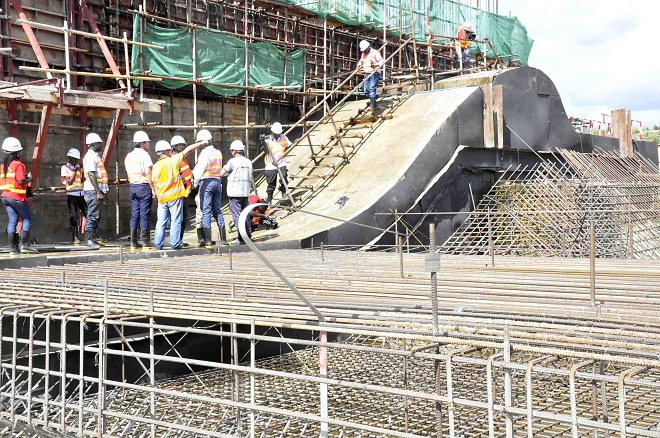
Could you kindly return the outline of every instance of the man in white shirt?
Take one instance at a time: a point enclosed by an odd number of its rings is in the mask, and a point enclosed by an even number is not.
[[[150,239],[150,230],[149,221],[153,197],[155,192],[152,180],[152,172],[153,162],[148,152],[150,144],[150,140],[147,134],[143,131],[137,131],[133,136],[134,149],[126,157],[124,163],[130,185],[131,213],[130,222],[130,235],[131,249],[136,249],[141,247],[144,249],[153,249],[153,245]],[[139,227],[139,244],[138,241],[138,225]]]
[[[233,156],[222,169],[220,173],[221,177],[228,176],[227,181],[227,194],[229,198],[229,206],[233,220],[239,230],[239,217],[242,210],[248,206],[249,196],[252,188],[253,178],[253,169],[251,161],[244,156],[245,147],[241,140],[234,140],[230,146],[230,151]],[[246,221],[246,228],[248,236],[251,237],[251,222],[249,216]],[[239,231],[239,238],[232,243],[237,244],[244,243]]]
[[[267,184],[267,203],[271,204],[279,175],[280,189],[283,199],[286,194],[286,186],[288,182],[287,177],[287,163],[284,158],[285,151],[291,144],[287,136],[283,134],[283,126],[278,122],[274,122],[271,128],[274,139],[266,142],[265,173]]]
[[[103,142],[97,133],[89,133],[86,138],[86,142],[88,150],[83,159],[83,168],[85,179],[83,186],[83,193],[87,206],[87,217],[85,229],[85,241],[87,246],[93,249],[98,249],[99,245],[95,238],[101,214],[101,209],[104,198],[109,189],[107,171],[99,153],[103,147]]]

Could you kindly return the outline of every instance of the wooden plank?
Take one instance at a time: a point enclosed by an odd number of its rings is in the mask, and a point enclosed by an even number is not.
[[[496,119],[497,135],[497,142],[496,144],[497,148],[502,149],[504,146],[504,129],[503,106],[503,92],[502,85],[498,85],[493,87],[493,108]]]
[[[620,153],[626,157],[634,155],[633,154],[631,124],[631,111],[624,109],[612,110],[612,128],[613,136],[619,139],[619,145]]]
[[[494,108],[493,101],[493,86],[491,81],[490,83],[480,86],[483,92],[484,106],[483,114],[484,120],[483,119],[484,135],[484,147],[489,148],[494,148],[495,146]]]

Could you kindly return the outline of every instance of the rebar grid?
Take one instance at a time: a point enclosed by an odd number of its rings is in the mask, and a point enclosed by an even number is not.
[[[227,257],[214,255],[91,264],[2,271],[0,277],[1,328],[0,419],[73,436],[316,436],[325,420],[332,436],[428,436],[442,429],[444,436],[523,436],[531,430],[534,436],[582,436],[609,431],[613,435],[658,436],[660,368],[658,337],[658,261],[598,260],[596,309],[588,306],[589,267],[588,260],[499,258],[496,267],[486,266],[486,257],[443,256],[439,281],[440,335],[432,336],[428,275],[421,255],[404,255],[405,278],[399,277],[399,254],[345,252],[290,250],[267,254],[328,318],[322,329],[332,335],[330,344],[318,343],[319,326],[310,311],[294,300],[291,293],[250,254],[236,253],[229,271]],[[219,347],[209,355],[195,354],[193,336],[203,336]],[[329,386],[329,413],[326,419],[319,415],[319,383]],[[328,345],[328,379],[319,378],[318,349]],[[252,362],[250,354],[270,347],[286,353]],[[172,378],[167,368],[175,364],[185,376]],[[180,271],[195,272],[193,280],[181,280]],[[143,344],[158,342],[160,346],[152,351]]]
[[[623,157],[614,152],[597,151],[591,155],[565,150],[556,150],[560,162],[542,161],[530,168],[522,167],[507,170],[456,232],[445,242],[439,251],[450,254],[487,254],[491,242],[495,253],[512,255],[586,257],[590,251],[590,226],[594,224],[596,256],[616,258],[660,258],[660,216],[657,211],[660,194],[660,176],[654,166],[641,156]]]

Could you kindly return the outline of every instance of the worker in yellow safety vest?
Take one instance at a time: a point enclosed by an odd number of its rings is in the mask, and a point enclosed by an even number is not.
[[[134,149],[126,156],[124,163],[130,185],[131,215],[129,224],[131,249],[141,248],[146,249],[153,249],[153,244],[150,239],[150,228],[149,223],[154,193],[154,189],[152,181],[152,170],[153,162],[148,152],[150,144],[150,139],[144,131],[137,131],[133,137],[133,143]],[[139,238],[138,235],[138,225],[139,227]]]
[[[267,138],[265,142],[266,149],[265,164],[265,175],[267,183],[267,203],[271,205],[279,174],[280,187],[279,188],[282,194],[282,199],[286,194],[286,186],[288,182],[287,177],[288,173],[287,168],[287,163],[284,158],[285,151],[291,144],[287,136],[283,134],[283,127],[278,121],[271,125],[272,138]]]
[[[72,244],[79,245],[80,241],[78,235],[79,217],[85,218],[87,214],[87,206],[83,194],[83,172],[81,160],[81,155],[79,149],[71,148],[67,153],[68,162],[61,167],[61,182],[65,187],[67,195],[67,204],[69,215],[71,238]]]
[[[180,165],[185,156],[200,147],[209,143],[207,139],[188,146],[179,153],[173,153],[171,146],[167,141],[161,140],[156,143],[155,149],[160,158],[154,165],[152,179],[158,204],[157,211],[157,222],[154,237],[155,248],[162,251],[164,244],[167,223],[171,218],[170,235],[170,249],[180,249],[182,245],[180,229],[183,221],[183,200],[189,194],[180,175]]]

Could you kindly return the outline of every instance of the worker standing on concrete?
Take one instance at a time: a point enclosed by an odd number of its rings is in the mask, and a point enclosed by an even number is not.
[[[5,154],[4,159],[0,167],[0,196],[8,214],[8,221],[7,228],[10,256],[14,256],[20,253],[35,253],[38,251],[30,246],[31,212],[27,199],[28,184],[32,181],[31,173],[26,173],[26,165],[20,161],[20,155],[23,148],[19,140],[13,137],[7,137],[2,144],[2,149]],[[22,228],[19,236],[17,232],[19,216],[22,220]]]
[[[166,224],[171,218],[170,237],[170,248],[175,249],[181,249],[181,228],[183,220],[183,201],[188,193],[180,174],[181,163],[185,156],[199,147],[209,144],[207,140],[201,141],[187,147],[180,153],[174,153],[169,143],[164,140],[159,140],[155,148],[159,158],[153,168],[153,182],[158,203],[157,214],[157,221],[154,239],[156,248],[161,250],[164,244]]]
[[[469,21],[465,21],[462,26],[459,26],[457,35],[455,41],[455,47],[458,59],[462,64],[463,69],[470,69],[471,58],[470,57],[470,41],[476,40],[476,36],[473,24]]]
[[[79,218],[85,218],[87,215],[87,206],[83,194],[83,172],[81,160],[81,155],[78,149],[72,148],[67,152],[68,162],[61,167],[61,182],[65,187],[67,194],[67,204],[69,215],[71,238],[72,244],[76,245],[81,244],[78,235]]]
[[[148,152],[150,139],[144,131],[137,131],[133,137],[134,150],[126,155],[124,162],[130,186],[131,211],[130,224],[130,239],[131,249],[141,248],[146,249],[153,249],[153,244],[150,239],[150,229],[149,222],[153,199],[155,192],[152,181],[152,172],[153,162]]]
[[[187,222],[188,211],[189,207],[189,198],[192,187],[192,171],[189,166],[189,164],[184,156],[180,164],[179,172],[186,191],[186,195],[183,199],[183,221],[181,225],[181,239],[183,239]],[[174,153],[181,153],[185,150],[186,144],[185,140],[182,136],[176,135],[172,137],[170,144]],[[188,246],[188,243],[182,243],[182,246]]]
[[[234,140],[230,146],[230,151],[233,156],[221,170],[220,177],[228,176],[227,183],[227,195],[229,198],[229,206],[234,223],[238,230],[239,217],[242,210],[248,206],[248,202],[253,180],[253,169],[251,161],[244,155],[245,151],[245,147],[241,140]],[[251,237],[251,225],[249,216],[246,221],[246,228],[248,236]],[[239,236],[232,244],[244,243],[239,231]]]
[[[95,133],[89,133],[86,138],[86,142],[88,150],[83,159],[83,169],[85,180],[83,184],[83,193],[87,206],[87,217],[85,229],[85,244],[92,249],[99,249],[99,243],[94,239],[97,231],[102,210],[102,206],[105,195],[109,191],[107,171],[99,153],[103,149],[103,144],[99,135]]]
[[[364,91],[368,96],[370,100],[370,107],[373,112],[377,109],[377,89],[380,76],[379,70],[384,61],[379,51],[371,47],[370,43],[363,39],[359,44],[359,48],[361,52],[361,56],[358,62],[357,70],[363,74],[365,78],[364,87]]]
[[[271,204],[278,179],[279,173],[280,190],[284,199],[286,193],[286,186],[288,182],[287,177],[287,163],[284,158],[285,151],[291,144],[287,136],[283,134],[283,126],[278,122],[274,122],[271,128],[273,139],[269,138],[266,142],[265,173],[267,184],[267,203]]]
[[[208,146],[199,154],[197,163],[193,171],[194,183],[199,185],[199,197],[202,208],[202,230],[204,241],[203,246],[208,247],[212,245],[211,217],[215,217],[219,232],[219,240],[221,245],[227,245],[225,223],[221,210],[222,194],[222,182],[220,173],[222,169],[222,154],[220,150],[215,148],[212,143],[212,135],[208,130],[202,129],[197,133],[196,142],[208,141]]]

